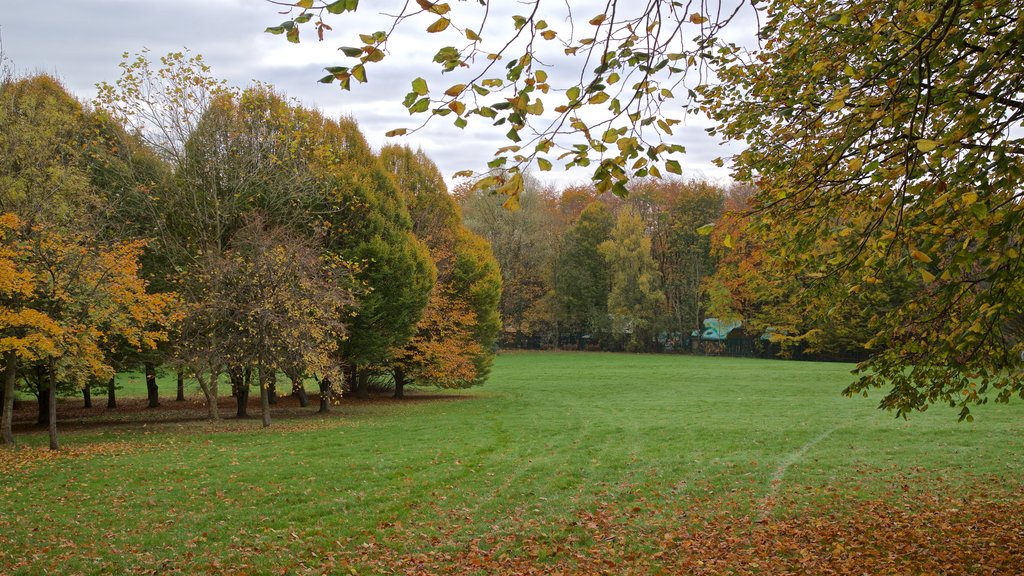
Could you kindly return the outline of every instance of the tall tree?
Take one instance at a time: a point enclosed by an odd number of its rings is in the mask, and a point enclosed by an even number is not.
[[[671,180],[661,181],[648,179],[636,183],[631,187],[630,205],[646,208],[645,222],[651,231],[653,256],[657,262],[668,313],[661,326],[668,331],[686,335],[695,329],[702,330],[707,303],[703,293],[702,282],[715,270],[715,259],[712,254],[710,238],[697,232],[700,228],[717,220],[724,210],[724,190],[712,182],[699,180]]]
[[[463,226],[460,208],[450,195],[436,166],[420,151],[415,152],[406,147],[389,146],[380,151],[381,163],[394,177],[405,196],[412,220],[414,234],[426,243],[437,271],[437,278],[424,314],[417,326],[417,333],[404,347],[397,351],[391,363],[396,386],[396,396],[400,397],[406,381],[445,387],[462,387],[484,382],[493,356],[493,348],[499,327],[500,272],[486,242]]]
[[[654,321],[664,308],[665,298],[659,287],[660,281],[655,263],[651,254],[651,240],[645,233],[643,221],[633,209],[626,209],[619,214],[609,240],[601,244],[599,248],[609,266],[611,286],[608,302],[608,308],[612,318],[612,328],[617,333],[626,337],[628,350],[649,351],[653,346]]]
[[[611,328],[608,312],[608,303],[610,287],[609,264],[599,250],[600,245],[610,239],[614,223],[614,218],[609,208],[603,203],[594,201],[587,205],[571,228],[564,234],[558,259],[553,272],[557,319],[569,332],[579,335],[589,332],[598,342]]]
[[[517,210],[511,211],[503,208],[504,198],[487,191],[465,187],[456,191],[463,213],[466,227],[485,239],[490,244],[501,272],[502,286],[500,309],[505,339],[516,341],[547,329],[553,322],[546,304],[551,291],[551,262],[555,255],[552,239],[557,237],[553,199],[544,192],[535,180],[527,179]]]
[[[959,407],[961,419],[969,416],[971,405],[1024,393],[1024,373],[1019,368],[1024,344],[1013,326],[1024,313],[1021,244],[1024,138],[1019,130],[1024,116],[1024,56],[1018,48],[1024,36],[1024,9],[1016,2],[853,2],[839,5],[804,0],[770,3],[761,33],[764,48],[751,53],[735,52],[730,64],[720,71],[723,85],[706,93],[726,137],[743,139],[750,147],[739,158],[740,177],[759,177],[755,225],[774,238],[772,260],[785,262],[829,301],[837,302],[895,274],[920,278],[920,290],[904,305],[889,310],[880,320],[872,339],[879,352],[859,369],[859,379],[846,390],[851,394],[882,386],[891,388],[880,404],[901,414],[939,402]]]
[[[355,276],[363,288],[357,299],[347,338],[341,344],[341,354],[347,366],[357,396],[367,396],[366,381],[370,370],[387,362],[395,350],[403,345],[413,334],[427,304],[437,274],[426,245],[412,233],[412,224],[404,195],[373,153],[353,120],[343,119],[339,121],[323,121],[320,137],[322,154],[313,158],[313,169],[322,178],[320,204],[316,209],[321,216],[320,225],[326,236],[326,248],[355,266]]]

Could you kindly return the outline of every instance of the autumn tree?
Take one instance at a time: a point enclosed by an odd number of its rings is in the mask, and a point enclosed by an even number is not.
[[[500,307],[503,330],[507,339],[517,342],[548,329],[552,323],[548,300],[551,293],[551,264],[555,254],[552,240],[557,237],[553,202],[536,181],[528,178],[517,209],[513,211],[503,208],[505,199],[486,190],[472,189],[468,186],[456,191],[464,217],[465,226],[489,242],[503,277]]]
[[[1002,401],[1024,391],[1024,375],[1018,368],[1024,344],[1013,327],[1024,311],[1020,249],[1023,140],[1019,132],[1024,112],[1019,25],[1024,15],[1016,3],[915,2],[896,4],[859,2],[838,6],[810,1],[772,2],[761,31],[764,48],[750,54],[739,50],[721,71],[722,85],[706,92],[725,137],[743,139],[750,147],[738,158],[739,176],[759,178],[755,225],[773,239],[773,258],[812,283],[828,301],[836,302],[876,285],[894,273],[919,278],[921,287],[908,302],[882,315],[870,344],[880,352],[859,368],[859,378],[846,392],[852,394],[883,386],[891,388],[880,404],[901,414],[939,402],[959,407],[962,419],[969,416],[970,407],[991,398]]]
[[[143,244],[136,242],[105,246],[83,232],[70,233],[50,224],[38,223],[31,226],[10,212],[3,216],[4,261],[0,264],[9,274],[4,282],[0,315],[5,320],[0,329],[0,344],[9,373],[14,364],[37,365],[48,394],[50,449],[58,449],[56,410],[57,387],[60,382],[72,383],[80,388],[92,378],[108,378],[114,374],[104,355],[106,341],[114,337],[123,338],[138,348],[154,348],[158,340],[166,338],[167,315],[173,304],[173,295],[147,293],[146,284],[139,276],[138,260]],[[9,435],[9,417],[4,416],[5,436]],[[4,387],[13,388],[9,379]]]
[[[485,380],[493,355],[493,349],[500,325],[498,310],[501,281],[499,268],[485,241],[464,226],[459,206],[450,195],[436,166],[420,151],[415,152],[406,147],[390,146],[380,150],[381,163],[394,177],[405,196],[412,220],[414,234],[426,243],[437,271],[437,279],[415,335],[401,348],[396,350],[390,364],[394,377],[396,397],[401,397],[406,382],[450,388],[470,386]]]
[[[21,79],[6,79],[0,87],[0,212],[4,213],[7,267],[12,274],[3,288],[4,323],[0,327],[4,336],[6,389],[17,377],[18,365],[36,374],[41,409],[47,407],[52,447],[56,449],[56,398],[58,385],[82,388],[94,376],[109,376],[111,370],[105,353],[115,339],[137,348],[154,348],[156,340],[163,338],[172,300],[171,296],[146,294],[146,283],[138,277],[138,259],[145,242],[123,240],[112,230],[110,208],[114,196],[103,176],[121,164],[116,145],[109,137],[119,129],[72,98],[56,81],[43,75]],[[9,439],[10,410],[5,389],[5,437]]]
[[[659,287],[660,281],[655,263],[651,254],[651,240],[645,233],[643,221],[633,209],[626,209],[619,213],[609,239],[598,247],[608,264],[611,286],[608,301],[608,309],[612,319],[612,328],[614,332],[625,337],[629,349],[646,351],[652,349],[655,320],[662,311],[665,303],[665,298]]]
[[[566,231],[561,242],[561,250],[553,272],[554,282],[556,318],[560,325],[577,336],[588,333],[600,341],[600,336],[609,332],[611,327],[608,310],[608,303],[610,287],[609,264],[601,253],[599,247],[610,238],[615,221],[610,209],[604,203],[595,201],[587,205],[571,228]]]
[[[338,344],[347,335],[342,320],[352,301],[348,270],[342,263],[321,257],[317,246],[288,229],[269,227],[259,215],[251,217],[234,236],[226,251],[209,255],[194,281],[207,295],[190,306],[183,322],[181,343],[178,350],[179,360],[191,368],[206,397],[211,419],[217,419],[217,379],[230,367],[246,367],[255,370],[260,390],[263,425],[270,426],[269,381],[271,372],[282,371],[291,374],[317,374],[328,377],[339,374]]]
[[[702,227],[715,222],[723,212],[725,194],[721,187],[709,181],[695,180],[647,180],[633,183],[628,203],[641,213],[650,231],[652,243],[652,255],[656,261],[666,299],[667,315],[661,325],[664,330],[686,336],[693,330],[702,330],[707,304],[701,283],[715,270],[715,260],[708,237],[698,232]]]
[[[394,350],[404,345],[413,334],[427,304],[437,274],[426,245],[413,234],[412,223],[403,193],[365,141],[355,121],[347,118],[338,121],[322,120],[311,167],[320,179],[320,195],[313,211],[320,216],[316,226],[324,232],[326,250],[355,265],[354,275],[361,289],[348,324],[348,336],[341,344],[341,354],[346,366],[350,385],[358,397],[367,397],[366,385],[372,369],[387,364]]]

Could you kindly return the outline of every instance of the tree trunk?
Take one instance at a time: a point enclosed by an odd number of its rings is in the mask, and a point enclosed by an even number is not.
[[[309,404],[309,399],[304,386],[301,376],[298,377],[291,378],[293,394],[297,396],[301,407],[307,407]]]
[[[83,407],[89,409],[87,408],[92,408],[91,389],[91,385],[87,385],[82,388],[83,398]]]
[[[39,363],[36,368],[37,380],[37,393],[38,405],[37,426],[46,426],[48,422],[50,395],[49,394],[49,380],[46,373],[46,367]]]
[[[393,371],[395,389],[393,397],[397,399],[404,398],[404,387],[406,383],[404,372],[401,367],[396,367]]]
[[[318,413],[326,413],[330,411],[330,398],[331,382],[329,378],[325,377],[319,381],[320,397],[320,404]]]
[[[107,403],[107,409],[117,409],[116,396],[116,377],[111,377],[110,381],[108,382],[107,391],[108,398]]]
[[[248,371],[243,373],[242,369],[238,367],[230,368],[230,378],[232,382],[232,387],[236,401],[236,418],[248,418],[247,408],[249,387],[249,382],[245,375]]]
[[[267,388],[268,400],[270,405],[276,405],[278,400],[278,396],[276,388],[276,371],[270,369],[267,378]]]
[[[17,374],[17,358],[16,354],[13,350],[5,352],[5,366],[3,380],[3,389],[2,418],[0,418],[0,430],[2,430],[2,437],[0,441],[5,444],[13,444],[14,440],[12,431],[13,413],[14,390]]]
[[[50,450],[59,450],[59,444],[57,434],[57,384],[55,379],[56,373],[56,369],[54,361],[50,360],[47,372],[47,378],[49,383],[48,400],[48,404],[49,444]]]
[[[185,402],[184,387],[184,375],[183,371],[179,370],[177,372],[177,391],[176,402]]]
[[[154,363],[150,362],[144,363],[145,369],[145,378],[146,382],[149,408],[155,408],[160,406],[159,399],[159,392],[156,377],[156,367]]]
[[[369,373],[365,369],[356,371],[355,387],[355,397],[362,400],[366,400],[369,399],[368,381]]]
[[[264,367],[258,367],[258,377],[260,390],[260,394],[262,418],[262,423],[264,428],[269,427],[271,423],[270,406],[270,371]]]
[[[204,383],[200,377],[196,378],[200,381],[200,386],[206,399],[208,411],[208,418],[213,421],[219,420],[218,399],[218,385],[219,375],[216,371],[211,371],[208,382]]]

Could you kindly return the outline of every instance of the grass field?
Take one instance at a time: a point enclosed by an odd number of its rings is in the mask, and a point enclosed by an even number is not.
[[[719,358],[578,353],[512,353],[500,355],[487,386],[442,398],[342,403],[329,418],[295,410],[264,432],[254,420],[64,429],[64,449],[57,457],[45,451],[43,434],[21,434],[22,449],[0,452],[0,573],[153,573],[566,574],[1001,573],[1024,572],[1023,403],[978,408],[975,423],[956,423],[956,412],[938,406],[905,422],[875,409],[877,398],[842,398],[839,393],[850,378],[848,365]],[[173,399],[173,383],[166,379],[161,394]]]

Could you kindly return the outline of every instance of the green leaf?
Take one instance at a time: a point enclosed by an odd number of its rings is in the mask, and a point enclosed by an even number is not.
[[[421,96],[425,96],[429,91],[427,83],[423,78],[419,77],[412,81],[412,89],[417,95]]]
[[[935,149],[939,144],[937,141],[926,139],[920,139],[916,141],[916,146],[919,151],[924,152],[929,152]]]
[[[346,56],[351,57],[359,57],[363,55],[363,50],[359,48],[343,46],[339,48]]]
[[[714,223],[710,223],[702,226],[696,229],[697,234],[704,236],[710,235],[714,229],[715,225]]]
[[[665,168],[667,172],[678,175],[681,175],[682,173],[681,167],[678,161],[669,159],[665,161]]]
[[[311,9],[314,3],[314,0],[298,0],[295,4],[295,6],[300,8],[307,9]]]
[[[552,164],[549,160],[542,158],[537,158],[538,168],[542,171],[550,171],[552,168]]]
[[[429,108],[430,102],[428,98],[422,98],[417,101],[409,108],[410,114],[420,113],[424,112]]]

